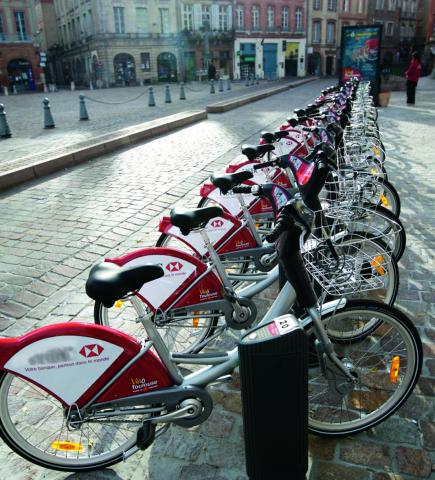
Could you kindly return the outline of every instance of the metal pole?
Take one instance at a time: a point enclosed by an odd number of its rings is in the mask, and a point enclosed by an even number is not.
[[[83,94],[80,94],[79,97],[79,119],[80,121],[84,121],[89,120],[89,118],[85,102],[85,98]]]
[[[12,136],[7,120],[6,113],[4,109],[4,105],[0,103],[0,138],[9,138]]]
[[[55,124],[50,108],[49,100],[48,98],[44,98],[43,102],[44,108],[43,106],[44,112],[44,128],[47,129],[55,128]]]

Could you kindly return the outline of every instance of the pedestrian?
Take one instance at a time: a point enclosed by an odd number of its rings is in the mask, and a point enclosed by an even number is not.
[[[407,86],[407,104],[415,104],[415,94],[418,81],[420,76],[421,68],[420,56],[418,52],[412,52],[412,59],[406,72]]]
[[[212,62],[209,64],[208,71],[208,79],[211,80],[215,80],[216,72],[216,68]]]

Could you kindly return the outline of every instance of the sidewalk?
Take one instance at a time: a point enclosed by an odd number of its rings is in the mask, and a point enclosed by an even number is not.
[[[112,133],[120,129],[187,110],[204,109],[208,104],[235,98],[244,95],[291,83],[298,79],[288,79],[277,81],[260,81],[260,84],[246,87],[244,82],[233,82],[229,92],[224,81],[224,92],[219,92],[219,82],[215,82],[215,94],[211,94],[208,83],[193,82],[185,85],[186,100],[179,100],[179,84],[170,84],[171,103],[165,103],[165,85],[153,85],[156,107],[148,107],[148,86],[79,91],[60,91],[53,93],[0,97],[0,103],[4,103],[8,121],[13,136],[8,139],[0,139],[0,173],[36,162],[55,152],[61,154],[76,148],[85,147],[91,143],[96,136]],[[51,111],[56,125],[55,129],[44,129],[43,100],[47,96],[50,101]],[[90,119],[86,121],[79,121],[79,96],[82,92],[86,97],[86,106]]]

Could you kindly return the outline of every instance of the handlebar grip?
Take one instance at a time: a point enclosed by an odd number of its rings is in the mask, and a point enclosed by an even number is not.
[[[280,217],[274,228],[270,234],[266,235],[266,241],[270,243],[275,243],[282,233],[289,230],[294,224],[294,219],[288,216],[284,217]]]
[[[245,186],[241,185],[243,186],[238,186],[233,188],[232,191],[233,193],[240,194],[248,194],[252,193],[252,186]]]
[[[264,162],[254,165],[253,168],[254,170],[258,170],[264,168],[272,166],[276,166],[277,164],[277,160],[272,160],[270,161]]]

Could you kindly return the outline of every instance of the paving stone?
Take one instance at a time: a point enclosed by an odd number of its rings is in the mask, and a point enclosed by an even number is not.
[[[41,278],[42,281],[52,285],[57,285],[55,286],[61,287],[67,284],[70,280],[70,278],[56,273],[51,272],[47,272],[49,273],[44,274]]]
[[[50,296],[51,294],[55,292],[58,288],[56,285],[50,284],[40,281],[35,281],[28,286],[28,290],[38,295],[40,295],[46,297]]]
[[[37,295],[29,291],[23,291],[13,297],[13,300],[18,303],[26,305],[30,307],[34,307],[41,303],[43,300],[44,302],[44,297],[39,295]]]
[[[201,425],[201,433],[209,437],[224,438],[228,438],[230,435],[235,421],[235,417],[217,409],[214,409],[208,420]]]
[[[225,442],[213,443],[209,443],[204,453],[206,463],[214,466],[230,468],[235,468],[243,470],[245,465],[245,457],[244,446],[242,442],[233,443],[226,441]]]
[[[363,468],[351,467],[344,465],[335,464],[333,463],[319,462],[317,465],[316,474],[315,478],[323,480],[370,480],[371,476],[370,472]]]
[[[179,480],[215,480],[219,469],[217,467],[205,464],[200,465],[190,465],[182,467],[180,475]]]
[[[21,318],[28,313],[29,309],[29,307],[10,301],[6,302],[2,303],[4,304],[0,304],[0,315],[2,314],[8,317],[11,317],[17,319]]]
[[[340,448],[340,459],[346,462],[363,465],[369,465],[385,469],[390,467],[391,465],[390,451],[388,446],[365,442],[357,441],[344,441]]]
[[[414,475],[418,477],[427,478],[431,473],[432,466],[429,454],[421,449],[410,448],[406,447],[396,447],[396,457],[398,464],[399,471],[402,473]]]
[[[422,433],[422,443],[425,448],[435,450],[435,422],[433,421],[420,420],[419,423],[420,429]]]
[[[12,325],[14,325],[14,321],[6,318],[0,313],[0,331],[3,331]]]
[[[368,431],[368,436],[377,441],[382,441],[388,444],[391,443],[407,443],[415,445],[419,438],[418,425],[413,421],[396,416],[392,416],[385,421]]]
[[[312,435],[309,435],[309,454],[317,459],[326,460],[332,460],[334,457],[337,443],[335,439],[330,439],[316,436]]]
[[[70,278],[74,278],[76,276],[80,273],[80,270],[75,268],[70,267],[66,265],[59,265],[52,268],[50,273],[58,274],[62,276]]]

